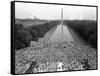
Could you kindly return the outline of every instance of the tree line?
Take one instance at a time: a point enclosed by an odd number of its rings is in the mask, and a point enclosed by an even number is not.
[[[97,48],[97,22],[96,21],[86,20],[66,20],[65,23],[66,23],[77,32],[82,39],[84,39],[84,41],[85,41],[94,47]]]
[[[29,46],[30,42],[33,41],[37,41],[38,39],[39,38],[44,36],[46,32],[47,33],[53,26],[54,28],[55,24],[56,26],[58,22],[56,21],[50,21],[49,23],[41,24],[39,24],[35,26],[31,26],[27,28],[25,28],[23,24],[15,24],[14,27],[14,49],[21,49]]]

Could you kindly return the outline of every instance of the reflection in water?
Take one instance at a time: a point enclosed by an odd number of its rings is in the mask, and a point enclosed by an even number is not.
[[[52,34],[49,40],[49,42],[60,42],[58,43],[63,42],[73,42],[74,40],[72,36],[67,27],[68,26],[63,25],[59,24],[61,25],[58,25],[56,29]]]

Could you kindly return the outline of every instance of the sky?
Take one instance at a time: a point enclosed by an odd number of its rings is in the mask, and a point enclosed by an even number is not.
[[[31,3],[24,3],[16,2],[15,5],[15,17],[18,18],[34,18],[34,16],[41,19],[46,19],[50,20],[61,19],[61,8],[63,8],[63,19],[76,20],[76,19],[79,20],[77,19],[81,20],[79,19],[88,20],[96,20],[96,7],[91,7],[77,6],[62,5],[45,4],[41,4]]]

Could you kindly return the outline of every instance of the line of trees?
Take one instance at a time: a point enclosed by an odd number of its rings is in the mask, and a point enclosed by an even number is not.
[[[70,27],[74,29],[80,36],[82,38],[88,43],[92,45],[93,47],[97,48],[97,22],[96,21],[84,20],[66,20],[65,23],[68,23]]]
[[[35,26],[31,26],[27,28],[23,27],[25,26],[21,24],[15,24],[14,27],[14,49],[19,49],[24,48],[29,46],[31,40],[32,41],[37,41],[38,39],[39,38],[44,36],[46,32],[47,33],[53,26],[54,28],[55,24],[56,26],[58,22],[56,21],[51,21],[51,22],[43,24],[40,24]]]

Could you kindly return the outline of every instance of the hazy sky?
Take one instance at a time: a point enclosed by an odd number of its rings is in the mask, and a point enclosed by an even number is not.
[[[76,6],[61,5],[55,5],[47,4],[43,4],[29,3],[22,3],[16,2],[15,5],[15,17],[18,18],[34,18],[35,15],[37,18],[46,19],[54,20],[55,19],[61,19],[61,8],[63,8],[63,15],[64,19],[72,19],[70,20],[77,19],[83,19],[92,20],[96,20],[96,7],[90,7]]]

